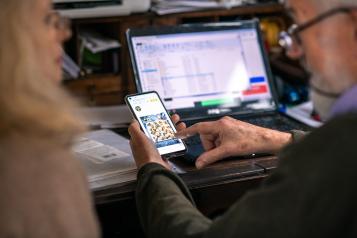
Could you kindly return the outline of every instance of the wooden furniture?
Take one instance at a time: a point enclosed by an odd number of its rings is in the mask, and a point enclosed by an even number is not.
[[[180,175],[190,189],[199,210],[208,217],[213,218],[223,213],[247,191],[258,187],[262,180],[272,172],[276,167],[278,162],[276,157],[271,156],[267,157],[246,159],[232,159],[219,162],[201,170],[195,169],[193,165],[188,164],[184,162],[179,157],[172,162],[189,172]],[[135,182],[124,184],[118,184],[94,193],[96,207],[103,232],[103,237],[144,237],[136,211],[135,200]]]
[[[72,93],[80,98],[88,105],[109,105],[122,104],[125,95],[136,91],[134,83],[130,60],[125,35],[127,28],[135,28],[153,25],[174,25],[186,23],[211,22],[231,21],[239,19],[250,19],[254,17],[261,18],[279,16],[283,15],[283,6],[276,3],[266,3],[268,4],[253,5],[238,7],[227,10],[223,9],[175,14],[162,16],[158,16],[153,13],[137,14],[129,16],[73,20],[73,37],[71,41],[66,44],[66,51],[78,62],[80,57],[79,48],[79,31],[84,28],[90,28],[114,39],[118,39],[122,46],[118,52],[119,56],[119,68],[120,70],[118,74],[99,74],[72,80],[64,81],[64,86],[69,89]]]

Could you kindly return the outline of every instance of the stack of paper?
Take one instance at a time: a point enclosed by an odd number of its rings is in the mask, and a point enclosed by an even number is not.
[[[97,32],[91,30],[85,29],[87,30],[81,30],[80,35],[81,40],[83,41],[84,47],[91,51],[93,53],[97,53],[105,51],[112,49],[115,49],[121,47],[121,45],[118,40],[107,37],[102,35]]]
[[[176,13],[183,12],[203,10],[207,9],[216,8],[224,8],[228,9],[233,7],[240,6],[246,3],[255,3],[255,0],[153,0],[153,4],[152,11],[153,11],[160,15]]]
[[[132,120],[132,116],[129,109],[126,105],[120,105],[118,106],[111,106],[89,107],[85,107],[79,108],[77,112],[86,122],[90,128],[97,129],[123,128],[127,128]]]
[[[64,79],[74,79],[79,77],[81,71],[78,65],[73,61],[69,55],[64,52],[63,57],[63,64],[62,66]]]
[[[87,174],[89,184],[91,189],[95,190],[115,184],[123,184],[128,182],[135,181],[137,172],[136,166],[132,156],[129,141],[125,138],[115,133],[108,130],[99,130],[97,131],[89,132],[83,138],[79,138],[73,148],[76,157],[82,164]]]
[[[291,107],[286,109],[285,112],[288,115],[305,124],[315,128],[319,127],[323,125],[323,123],[319,121],[317,121],[313,118],[311,116],[313,109],[313,103],[310,101],[309,101],[293,107]]]

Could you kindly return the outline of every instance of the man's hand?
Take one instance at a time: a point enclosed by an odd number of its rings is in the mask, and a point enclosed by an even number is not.
[[[156,163],[160,164],[169,169],[168,163],[162,159],[157,149],[152,141],[141,131],[139,123],[135,121],[131,123],[131,124],[128,130],[131,138],[130,140],[130,144],[135,161],[139,170],[143,166],[148,163]],[[186,124],[180,121],[180,117],[175,113],[171,118],[176,125],[176,129],[179,130],[186,128]]]
[[[157,163],[162,165],[167,168],[169,168],[168,164],[162,159],[157,149],[152,141],[141,131],[139,123],[137,121],[133,121],[128,129],[131,138],[130,140],[130,144],[135,161],[138,168],[139,169],[143,166],[148,163]]]
[[[230,117],[225,117],[217,121],[198,123],[186,129],[182,129],[176,134],[180,138],[186,138],[199,133],[205,151],[196,161],[196,168],[202,168],[221,159],[232,156],[246,155],[256,153],[275,153],[291,141],[291,134],[277,131],[260,127],[234,119]]]
[[[171,119],[175,125],[177,131],[182,131],[180,130],[186,129],[186,124],[184,122],[180,121],[180,116],[177,114],[173,114],[171,117]]]

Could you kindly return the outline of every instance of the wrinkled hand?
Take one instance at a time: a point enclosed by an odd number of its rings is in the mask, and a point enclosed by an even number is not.
[[[196,159],[196,168],[202,168],[221,159],[232,156],[237,156],[258,153],[275,153],[291,141],[291,134],[277,131],[260,127],[234,119],[230,117],[225,117],[217,121],[198,123],[186,129],[181,129],[177,134],[178,137],[183,139],[199,133],[205,152]]]
[[[180,121],[180,116],[177,114],[173,114],[171,117],[171,119],[176,126],[175,126],[177,131],[182,131],[180,130],[186,129],[186,125],[185,123]]]
[[[135,161],[139,170],[143,166],[148,163],[156,163],[160,164],[169,169],[170,167],[168,163],[162,159],[156,147],[155,146],[153,141],[148,138],[140,128],[138,121],[133,121],[129,127],[128,131],[130,135],[131,139],[130,140],[130,144]],[[179,124],[175,127],[178,131],[187,128],[184,122],[179,123],[180,117],[175,113],[171,118],[175,125],[177,123]]]

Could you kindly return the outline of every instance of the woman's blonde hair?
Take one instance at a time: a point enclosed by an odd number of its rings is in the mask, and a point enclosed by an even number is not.
[[[49,139],[54,139],[60,142],[68,143],[80,132],[84,129],[79,118],[74,113],[73,109],[75,105],[71,99],[60,87],[53,79],[46,78],[40,65],[48,59],[41,59],[36,53],[35,41],[39,37],[36,31],[36,27],[31,24],[35,8],[39,1],[19,0],[1,0],[0,15],[0,140],[11,134],[18,133],[22,135],[38,136]]]

